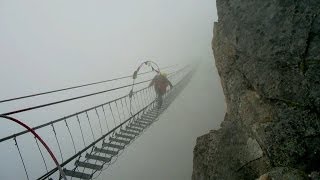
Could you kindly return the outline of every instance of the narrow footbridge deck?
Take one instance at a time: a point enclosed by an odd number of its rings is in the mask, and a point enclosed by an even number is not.
[[[143,84],[150,82],[150,79],[138,82],[141,88],[137,90],[131,95],[126,95],[81,111],[47,122],[31,128],[34,132],[51,140],[45,142],[53,150],[53,154],[58,158],[58,166],[53,164],[44,148],[40,146],[39,139],[34,139],[35,148],[32,154],[25,153],[21,141],[26,136],[31,136],[30,130],[20,131],[4,137],[0,137],[0,143],[6,143],[10,140],[15,143],[16,153],[20,160],[21,164],[21,170],[25,175],[25,179],[61,179],[65,178],[70,179],[95,179],[105,170],[112,165],[126,148],[128,146],[154,123],[158,120],[160,116],[170,105],[189,82],[195,70],[195,66],[187,65],[169,74],[169,78],[174,84],[173,88],[166,93],[163,98],[163,105],[159,108],[153,88]],[[18,114],[36,110],[75,100],[132,87],[132,83],[126,85],[62,100],[43,104],[0,114],[0,119],[4,119],[14,116]],[[3,100],[0,103],[6,103],[12,101],[64,91],[85,87],[131,77],[130,75],[110,80],[102,81],[56,90],[25,96]],[[38,156],[42,163],[38,161],[30,162],[28,156]],[[42,169],[45,171],[34,171],[29,167]],[[141,73],[141,74],[152,73],[152,72]],[[16,178],[13,173],[12,178]]]

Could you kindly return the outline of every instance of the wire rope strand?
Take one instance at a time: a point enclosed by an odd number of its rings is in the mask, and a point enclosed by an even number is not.
[[[117,101],[115,101],[117,113],[120,121],[120,125],[122,123],[121,118],[121,117],[118,105]]]
[[[86,145],[83,132],[82,127],[80,122],[79,117],[77,114],[76,116],[79,126],[81,133],[84,146],[85,148],[86,146]]]
[[[72,135],[71,131],[67,122],[66,119],[64,121],[68,131],[71,139],[72,141],[73,147],[76,154],[76,151],[77,153],[76,148],[73,136]]]
[[[88,97],[93,96],[104,93],[120,89],[126,88],[132,86],[131,84],[127,85],[126,85],[119,87],[114,88],[101,91],[93,93],[83,95],[75,97],[62,100],[48,103],[31,107],[21,109],[5,113],[0,114],[1,115],[6,115],[4,116],[15,114],[32,110],[39,109],[41,108],[50,106],[67,102]],[[145,80],[147,81],[142,81],[135,84],[140,84],[145,83],[151,80]]]
[[[125,120],[126,118],[125,111],[124,108],[125,110],[123,103],[123,99],[120,99],[122,110],[124,118]]]
[[[127,99],[125,96],[124,100],[126,107],[127,111],[128,111],[130,117],[130,112],[127,102],[126,98]]]
[[[135,98],[135,102],[137,109],[137,113],[141,108],[141,107],[138,101],[138,99],[135,93],[134,100]]]
[[[85,113],[90,127],[93,138],[94,142],[96,138],[95,137],[92,127],[89,117],[87,110]]]
[[[25,163],[22,155],[17,141],[15,137],[14,140],[14,141],[18,151],[21,161],[23,165],[24,170],[27,178],[29,180],[29,176],[27,171]]]
[[[101,120],[99,114],[97,110],[97,108],[95,108],[95,111],[98,118],[101,132],[101,135],[103,135],[102,125],[101,124]]]
[[[105,119],[108,132],[110,131],[109,128],[109,127],[106,114],[104,107],[105,106],[102,106],[103,114]]]
[[[54,124],[51,124],[53,132],[54,132],[54,135],[58,146],[61,158],[61,162],[64,162],[61,148],[60,143],[57,137],[57,134],[55,129]]]
[[[114,125],[117,126],[115,121],[115,117],[111,106],[111,103],[109,103],[109,108],[114,122]]]
[[[48,171],[48,169],[47,164],[45,160],[44,156],[39,145],[38,141],[36,137],[34,137],[39,151],[41,155],[43,162],[47,173]]]

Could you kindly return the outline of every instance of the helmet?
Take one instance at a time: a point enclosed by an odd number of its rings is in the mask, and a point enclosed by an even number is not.
[[[160,71],[160,75],[166,77],[168,76],[167,73],[161,72]]]

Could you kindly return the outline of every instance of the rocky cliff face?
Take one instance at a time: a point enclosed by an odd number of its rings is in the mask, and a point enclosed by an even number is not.
[[[214,28],[214,37],[212,43],[216,65],[219,73],[227,104],[227,112],[219,130],[215,130],[203,136],[198,138],[194,153],[194,159],[193,180],[222,179],[254,179],[265,173],[270,173],[260,178],[275,178],[292,177],[303,179],[307,178],[305,174],[315,171],[319,171],[320,165],[320,4],[319,0],[275,0],[271,1],[259,0],[240,1],[236,0],[217,0],[217,6],[219,19]]]

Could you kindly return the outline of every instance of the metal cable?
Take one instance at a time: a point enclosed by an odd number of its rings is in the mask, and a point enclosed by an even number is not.
[[[151,97],[149,96],[149,92],[150,88],[146,88],[148,89],[145,89],[145,94],[147,98],[148,102],[147,104],[152,101]]]
[[[137,97],[135,96],[137,95],[133,96],[135,100],[134,101],[138,110],[137,110],[138,112],[140,108],[141,110],[140,106],[141,108],[140,102],[139,104]]]
[[[34,137],[39,151],[41,155],[43,162],[45,166],[46,171],[48,172],[48,170],[46,162],[42,152],[39,145],[38,141],[36,137]]]
[[[110,102],[109,106],[111,113],[114,123],[115,127],[116,126],[115,117],[113,113],[113,111],[111,107],[111,103]]]
[[[75,172],[78,168],[78,165],[75,165],[75,168],[71,171]],[[80,154],[77,160],[75,161],[80,161],[81,157],[81,154]],[[74,178],[72,177],[71,177],[71,180]]]
[[[141,91],[141,94],[140,94],[142,98],[144,105],[147,105],[148,104],[148,100],[146,94],[145,95],[145,90]]]
[[[143,108],[145,105],[145,101],[144,101],[142,96],[142,92],[138,92],[137,95],[139,96],[140,94],[140,98]]]
[[[69,87],[65,88],[48,91],[39,93],[22,96],[18,97],[1,100],[0,99],[0,103],[8,102],[17,100],[22,99],[39,96],[49,94],[63,91],[80,88],[84,87],[89,86],[95,85],[103,83],[110,82],[123,79],[132,77],[132,75],[127,75],[129,76],[124,76],[117,78],[110,79],[101,81],[79,85]],[[168,66],[161,68],[164,69],[170,68],[176,66],[177,66],[177,64],[175,65]],[[149,74],[147,73],[151,73],[154,71],[148,71],[146,72],[141,73],[138,75]]]
[[[95,146],[92,146],[92,148],[89,154],[91,154],[93,151]],[[84,174],[84,171],[88,168],[84,167],[83,168],[82,174],[83,172]],[[89,159],[86,158],[85,162],[87,162]],[[82,179],[82,177],[79,178]]]
[[[132,119],[137,119],[137,115],[138,116],[143,114],[141,113],[146,111],[146,109],[150,109],[149,107],[155,104],[155,101],[152,101],[149,105],[145,107],[134,115],[132,116],[128,119],[112,129],[112,130],[107,133],[95,141],[91,143],[83,149],[76,154],[71,157],[67,160],[61,164],[62,167],[66,165],[71,162],[74,158],[76,158],[80,155],[86,151],[91,147],[96,146],[97,143],[100,142],[113,133],[113,134],[122,127],[126,124],[130,125],[129,124],[134,120]],[[48,177],[53,173],[57,171],[57,168],[54,168],[48,173],[39,178],[40,180],[44,179]],[[180,80],[178,84],[177,85],[181,86],[180,83],[185,81]],[[121,150],[120,150],[118,151],[125,152]],[[109,106],[110,107],[111,107],[110,103]],[[176,91],[175,95],[177,93]],[[111,108],[110,112],[112,110]],[[172,97],[174,97],[173,95]],[[121,154],[120,152],[119,154]]]
[[[84,95],[75,97],[62,100],[49,103],[35,106],[22,109],[9,112],[1,114],[0,115],[6,115],[4,116],[15,114],[32,110],[37,109],[54,105],[79,99],[96,95],[112,91],[129,87],[132,85],[130,84],[128,85],[127,85],[115,88],[109,89],[102,91],[97,92]],[[145,83],[151,81],[149,80],[145,80],[147,81],[142,81],[135,84],[140,84]]]
[[[54,124],[51,124],[54,134],[56,141],[58,145],[59,150],[61,158],[61,162],[64,162],[62,152],[59,141],[57,137],[57,134],[55,130]]]
[[[138,101],[139,108],[143,107],[143,103],[142,105],[139,98],[138,91],[136,94],[137,103]]]
[[[102,124],[101,126],[101,121],[100,117],[96,108],[95,107],[95,111],[98,118],[101,132],[101,135],[103,135]]]
[[[125,111],[124,110],[124,106],[122,100],[123,99],[120,99],[122,110],[124,118],[125,120],[126,118]]]
[[[151,96],[150,91],[151,87],[147,89],[146,88],[146,93],[149,99],[149,102],[152,102],[153,100]]]
[[[141,91],[140,95],[142,99],[143,104],[144,106],[148,104],[147,100],[148,102],[147,98],[144,93],[144,89],[143,91]]]
[[[93,152],[95,147],[97,146],[93,146],[92,150],[90,154],[95,154],[93,155],[98,154],[99,157],[101,153],[100,152],[96,153],[98,152]],[[98,159],[97,161],[96,159],[94,164],[96,165],[98,161]],[[91,174],[92,173],[96,170],[92,170]],[[90,160],[88,159],[86,159],[86,162]]]
[[[132,97],[134,105],[138,108],[136,109],[140,109],[140,106],[137,101],[136,95],[135,93],[133,97]]]
[[[106,121],[107,130],[109,131],[109,128],[106,114],[104,107],[105,106],[102,106],[102,110],[103,110],[104,117]]]
[[[132,97],[129,98],[130,112],[131,117],[133,114],[132,100]]]
[[[149,90],[150,97],[153,101],[155,99],[154,94],[153,92],[155,91],[151,90],[151,87]]]
[[[124,99],[125,103],[127,111],[128,111],[130,117],[130,111],[125,97]]]
[[[21,161],[23,165],[26,176],[28,180],[29,180],[29,176],[26,168],[25,163],[23,158],[18,144],[16,138],[14,138],[15,144],[17,148]]]
[[[96,139],[94,135],[91,123],[89,117],[88,112],[86,112],[86,116],[88,120],[91,131],[94,141]]]
[[[71,138],[75,153],[76,153],[76,148],[75,144],[71,131],[67,122],[66,119],[64,121],[68,131]]]
[[[117,102],[118,101],[115,101],[117,113],[120,121],[120,123],[122,123],[119,109]]]
[[[78,122],[81,133],[83,142],[84,143],[84,147],[86,147],[86,145],[84,137],[83,132],[80,121],[78,115],[76,117]]]

